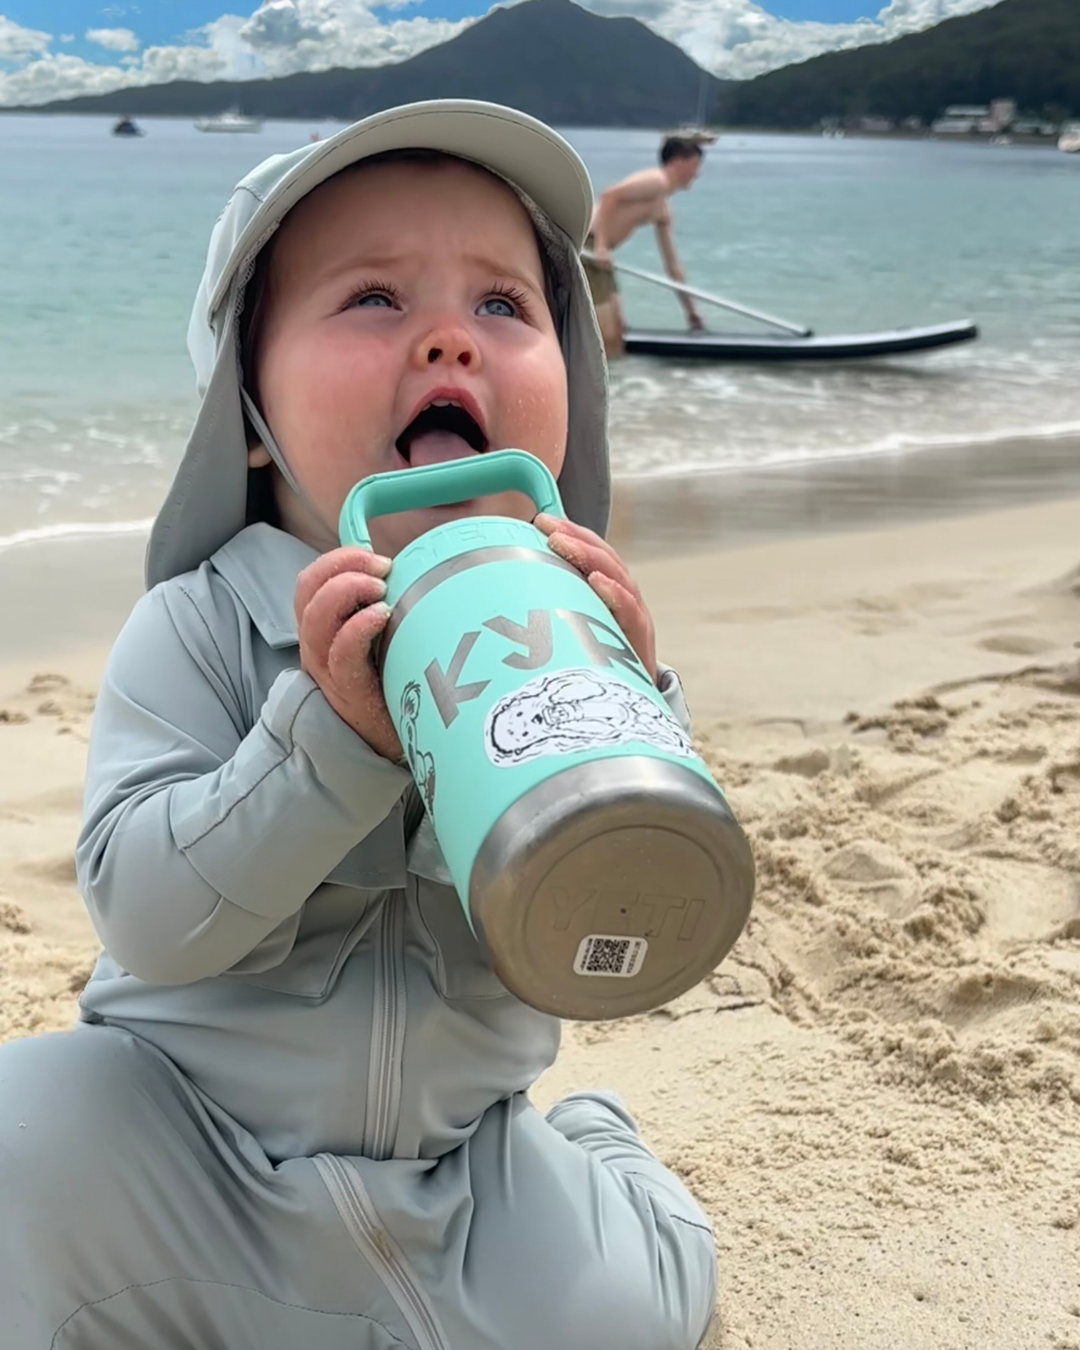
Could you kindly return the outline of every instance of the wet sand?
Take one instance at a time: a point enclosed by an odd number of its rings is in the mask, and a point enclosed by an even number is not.
[[[609,538],[632,564],[661,557],[735,549],[767,542],[961,516],[1080,495],[1080,437],[1068,436],[950,447],[913,454],[837,460],[800,467],[789,465],[767,471],[617,480]],[[33,661],[52,652],[85,653],[89,667],[101,659],[101,644],[110,642],[140,593],[145,535],[126,535],[30,544],[0,552],[0,594],[5,634],[1,663]]]
[[[631,558],[739,547],[765,541],[938,519],[1080,495],[1080,437],[1072,436],[1019,438],[987,443],[944,447],[912,453],[850,458],[759,471],[619,480],[610,533],[613,542]]]

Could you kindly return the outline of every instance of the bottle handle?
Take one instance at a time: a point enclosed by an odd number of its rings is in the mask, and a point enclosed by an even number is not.
[[[521,491],[530,497],[539,512],[565,518],[555,479],[540,460],[525,451],[507,449],[449,462],[374,475],[363,480],[351,489],[343,505],[339,520],[339,536],[342,543],[371,549],[369,520],[387,514],[466,501],[472,498],[508,490]]]

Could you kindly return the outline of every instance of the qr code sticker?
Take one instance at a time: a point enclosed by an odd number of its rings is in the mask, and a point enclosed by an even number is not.
[[[628,978],[635,976],[640,970],[649,945],[644,938],[609,935],[589,935],[582,940],[578,947],[574,965],[575,973],[586,976],[610,976]]]

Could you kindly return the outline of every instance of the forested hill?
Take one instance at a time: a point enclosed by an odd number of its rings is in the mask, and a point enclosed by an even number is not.
[[[275,79],[234,83],[175,82],[50,103],[40,111],[188,116],[215,114],[234,107],[249,115],[277,118],[352,120],[384,108],[416,100],[444,97],[476,98],[512,105],[556,125],[662,127],[695,119],[703,87],[716,107],[726,85],[705,74],[684,52],[632,18],[602,18],[567,0],[530,0],[492,12],[448,42],[398,64],[299,74]]]
[[[1080,0],[1004,0],[995,7],[946,21],[929,30],[883,44],[826,54],[761,76],[732,88],[725,119],[736,124],[794,128],[815,125],[820,119],[878,115],[894,119],[916,116],[927,122],[940,115],[948,104],[985,104],[994,98],[1014,98],[1024,112],[1080,116]]]

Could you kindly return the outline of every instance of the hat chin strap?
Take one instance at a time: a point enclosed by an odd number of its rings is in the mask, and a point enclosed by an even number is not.
[[[242,383],[240,389],[240,396],[246,414],[261,442],[288,487],[319,525],[325,525],[321,514],[300,486],[290,468],[281,449],[256,404]]]

